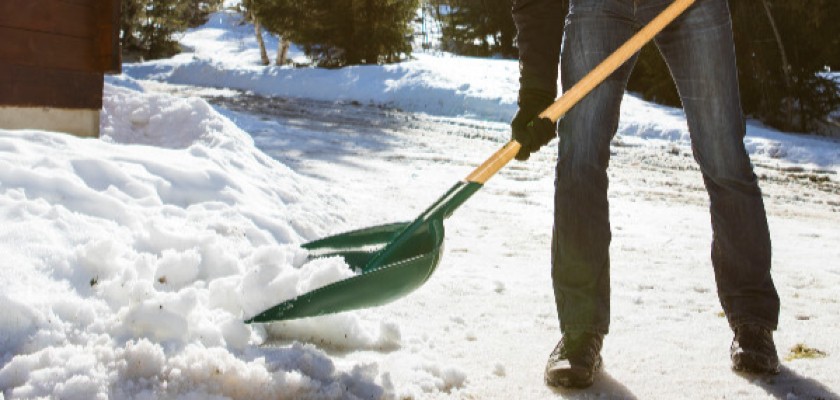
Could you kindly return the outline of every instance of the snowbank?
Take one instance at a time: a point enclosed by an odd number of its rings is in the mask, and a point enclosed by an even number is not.
[[[434,55],[417,54],[416,59],[401,63],[382,66],[356,66],[333,70],[316,68],[266,67],[259,65],[259,53],[252,25],[239,25],[242,20],[238,13],[231,12],[214,13],[206,25],[188,32],[181,42],[189,51],[172,59],[124,65],[125,73],[137,79],[155,79],[181,84],[234,88],[269,96],[281,96],[333,101],[340,100],[382,104],[409,110],[449,116],[474,116],[507,122],[515,111],[518,69],[516,61]],[[277,39],[266,32],[266,47],[271,50],[276,48]],[[305,58],[299,49],[292,47],[290,58],[300,60]]]
[[[338,366],[319,348],[294,342],[295,338],[313,338],[342,349],[400,347],[399,326],[359,313],[284,324],[283,337],[288,346],[260,347],[271,336],[264,326],[243,325],[242,319],[293,295],[353,274],[339,258],[307,262],[307,254],[297,244],[324,234],[343,222],[332,210],[341,209],[341,202],[320,183],[301,176],[257,150],[250,137],[200,99],[184,99],[138,92],[130,79],[123,78],[106,85],[102,121],[102,140],[77,138],[54,132],[0,130],[0,287],[0,398],[104,399],[109,398],[246,398],[250,399],[380,397],[387,393],[376,364]]]
[[[262,95],[313,99],[327,101],[351,101],[386,105],[406,110],[444,116],[459,116],[506,122],[511,119],[516,110],[516,96],[518,88],[518,65],[516,61],[463,57],[446,54],[415,54],[413,60],[385,66],[355,66],[332,70],[315,68],[265,67],[259,65],[259,53],[251,25],[243,24],[240,16],[232,11],[213,14],[207,25],[189,31],[181,41],[190,51],[172,59],[124,65],[125,73],[137,79],[152,79],[174,83],[243,90]],[[782,164],[804,164],[814,168],[840,170],[840,153],[826,148],[824,139],[784,134],[751,122],[747,130],[747,147],[751,154],[769,158]],[[689,147],[690,139],[682,110],[648,103],[629,93],[623,101],[618,136],[620,140],[658,140]],[[276,49],[277,39],[266,33],[267,49]],[[291,56],[299,59],[304,58],[299,49],[293,48]]]

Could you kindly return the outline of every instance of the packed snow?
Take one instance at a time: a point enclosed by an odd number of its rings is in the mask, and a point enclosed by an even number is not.
[[[542,383],[543,363],[559,337],[549,275],[549,240],[555,151],[546,148],[528,162],[511,164],[447,222],[446,250],[440,268],[424,287],[396,303],[377,308],[283,323],[246,325],[242,320],[282,300],[355,274],[340,258],[310,260],[299,244],[348,229],[410,219],[507,140],[507,121],[515,111],[517,65],[512,61],[425,54],[397,65],[323,69],[259,66],[253,31],[236,13],[224,12],[182,37],[186,52],[171,59],[124,65],[125,75],[107,78],[99,139],[82,139],[55,132],[0,129],[0,345],[0,400],[42,398],[70,399],[485,398],[838,398],[840,394],[840,347],[835,338],[840,319],[836,288],[840,281],[840,142],[781,133],[750,121],[745,142],[762,179],[774,246],[774,276],[784,304],[776,341],[785,366],[780,376],[769,378],[732,373],[728,363],[729,330],[720,314],[708,254],[710,233],[706,195],[692,158],[683,112],[625,96],[611,167],[613,239],[613,325],[604,350],[606,366],[593,387],[582,391],[551,390]],[[276,48],[277,39],[267,35],[268,49]]]

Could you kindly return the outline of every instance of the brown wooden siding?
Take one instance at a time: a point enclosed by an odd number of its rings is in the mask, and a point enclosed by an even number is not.
[[[121,73],[121,51],[119,38],[120,28],[120,0],[101,0],[97,2],[97,24],[96,29],[98,33],[95,39],[94,48],[98,49],[97,53],[100,71],[108,73]]]
[[[11,105],[25,107],[87,108],[97,109],[102,107],[103,74],[95,72],[75,71],[54,69],[39,67],[0,64],[0,105]]]
[[[4,44],[0,45],[0,63],[10,65],[19,65],[95,72],[98,68],[91,39],[0,27],[0,35],[4,40]]]
[[[57,107],[68,108],[101,108],[103,72],[118,73],[121,65],[119,46],[119,0],[0,0],[0,105]]]
[[[0,4],[0,27],[12,28],[82,38],[91,38],[94,34],[94,16],[89,7],[79,5],[48,0],[3,0]]]

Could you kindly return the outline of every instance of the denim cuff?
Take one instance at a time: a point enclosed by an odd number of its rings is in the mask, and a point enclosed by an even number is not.
[[[599,334],[604,335],[608,334],[609,330],[608,326],[596,326],[585,324],[561,324],[561,333],[565,334],[568,333],[575,333],[586,332]]]
[[[734,331],[738,328],[745,325],[757,325],[769,329],[773,331],[777,330],[777,323],[763,319],[749,316],[739,316],[735,316],[727,317],[730,327]]]

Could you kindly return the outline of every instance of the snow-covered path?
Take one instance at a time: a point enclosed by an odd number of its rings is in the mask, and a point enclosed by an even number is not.
[[[549,274],[551,207],[555,151],[545,149],[526,163],[512,163],[447,221],[446,251],[440,269],[424,287],[394,304],[359,312],[363,319],[396,322],[402,335],[398,348],[366,349],[344,344],[330,332],[321,337],[304,322],[276,324],[274,345],[286,346],[297,340],[319,344],[338,365],[377,364],[385,385],[397,388],[396,392],[427,398],[550,398],[554,395],[571,398],[838,398],[840,394],[840,344],[835,340],[840,321],[840,301],[835,292],[840,279],[840,186],[833,172],[781,166],[770,158],[753,158],[765,196],[774,247],[774,277],[783,302],[777,345],[783,359],[798,343],[823,351],[827,358],[785,360],[782,374],[770,379],[732,373],[729,368],[728,349],[731,336],[717,300],[709,256],[710,229],[705,189],[688,147],[666,142],[653,146],[620,137],[614,142],[611,169],[613,323],[604,347],[605,368],[592,388],[582,391],[553,391],[542,384],[543,362],[559,337]],[[263,151],[302,174],[320,179],[347,204],[336,213],[345,216],[334,232],[412,218],[507,140],[507,124],[411,113],[351,102],[337,103],[283,99],[149,83],[145,89],[204,96],[253,137]]]

